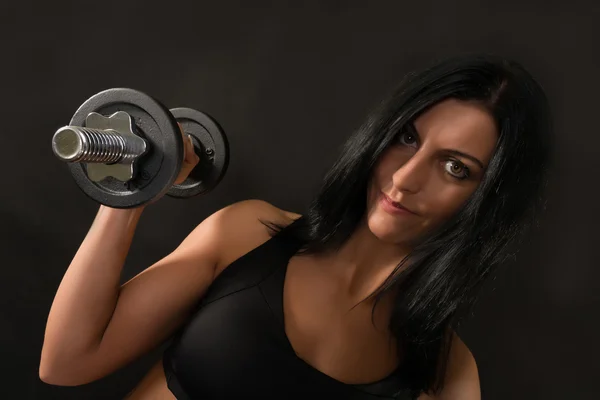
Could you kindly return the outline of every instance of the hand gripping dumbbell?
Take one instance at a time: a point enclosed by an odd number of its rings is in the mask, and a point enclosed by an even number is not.
[[[220,182],[227,170],[229,159],[229,148],[226,136],[216,121],[206,114],[189,108],[177,108],[169,110],[157,100],[146,94],[132,89],[119,88],[106,90],[91,97],[80,106],[67,126],[60,128],[52,137],[52,148],[55,155],[66,163],[77,184],[86,195],[98,202],[113,208],[130,208],[153,202],[165,194],[177,198],[186,198],[206,193],[211,190]],[[178,122],[183,128],[184,133],[190,135],[200,161],[182,184],[174,185],[184,158],[184,145]]]

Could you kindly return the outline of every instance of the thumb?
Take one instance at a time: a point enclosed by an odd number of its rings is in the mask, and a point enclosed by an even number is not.
[[[199,161],[199,158],[195,151],[193,140],[191,135],[187,134],[187,138],[188,142],[185,148],[186,153],[185,156],[186,161],[191,162],[189,163],[194,163]]]

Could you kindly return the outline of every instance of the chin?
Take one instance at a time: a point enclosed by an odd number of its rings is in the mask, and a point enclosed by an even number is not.
[[[397,243],[402,242],[406,233],[398,223],[398,221],[396,221],[384,212],[380,210],[375,210],[369,217],[367,223],[368,227],[372,234],[382,241],[388,243]]]

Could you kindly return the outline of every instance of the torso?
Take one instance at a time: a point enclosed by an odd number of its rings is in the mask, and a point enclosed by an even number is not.
[[[298,356],[315,368],[339,381],[350,384],[364,384],[382,379],[392,373],[398,365],[395,343],[386,327],[389,313],[389,302],[377,306],[373,325],[371,318],[372,301],[357,305],[358,300],[348,298],[344,289],[328,269],[322,267],[317,259],[306,256],[294,256],[290,261],[284,283],[284,300],[285,328],[289,340]]]
[[[390,375],[399,364],[395,343],[386,327],[391,303],[385,300],[377,306],[372,324],[372,303],[364,303],[352,308],[356,303],[356,299],[349,299],[333,274],[321,266],[318,259],[312,256],[295,256],[290,259],[284,281],[283,302],[286,335],[297,356],[315,369],[339,381],[350,384],[362,384],[376,381]],[[146,399],[176,399],[167,386],[162,360],[159,360],[126,398],[130,400]],[[229,264],[244,254],[270,239],[266,227],[263,236],[250,238],[246,243],[233,246],[231,253],[226,255],[217,272],[220,273]],[[284,218],[290,221],[300,216],[279,210],[279,214],[274,216],[280,221]]]

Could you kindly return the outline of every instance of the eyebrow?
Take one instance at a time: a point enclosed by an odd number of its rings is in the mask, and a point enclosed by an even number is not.
[[[475,157],[455,149],[443,149],[444,152],[460,157],[468,159],[477,164],[481,169],[485,169],[484,165],[483,164],[480,160]],[[418,132],[415,126],[414,127],[414,122],[411,122],[407,124],[412,133],[416,135],[420,140],[422,138],[421,137]]]

